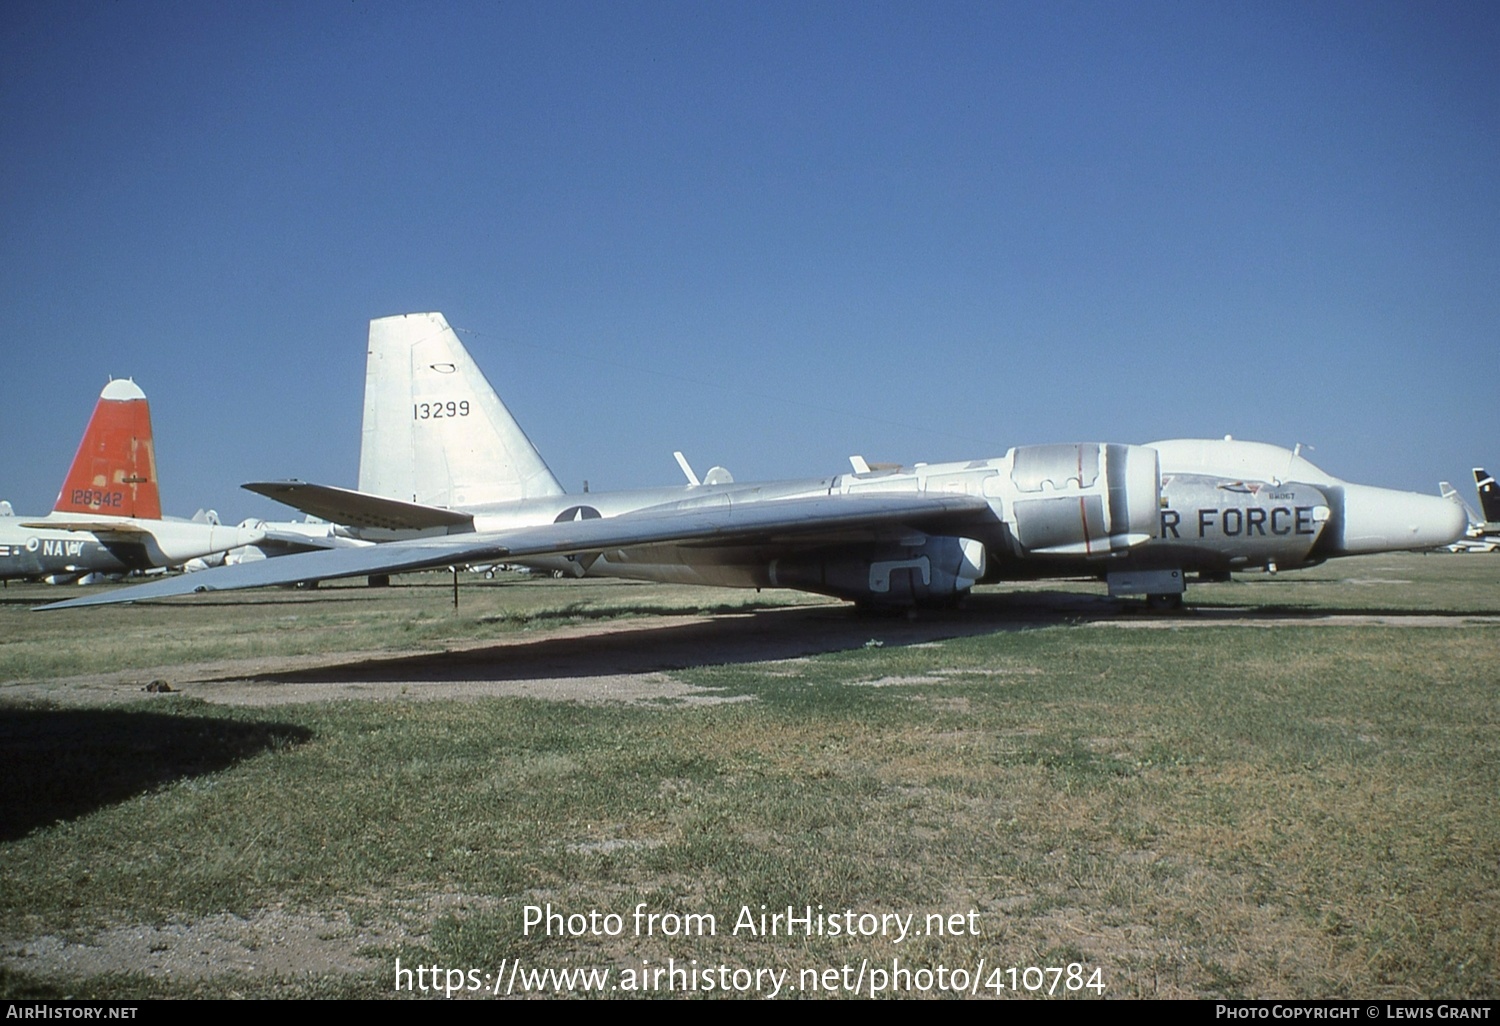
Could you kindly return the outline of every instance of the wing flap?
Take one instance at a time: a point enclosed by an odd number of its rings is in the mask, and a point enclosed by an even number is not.
[[[291,555],[271,560],[201,571],[188,578],[175,578],[39,607],[53,609],[161,598],[193,593],[412,571],[460,564],[590,552],[661,543],[697,542],[730,545],[752,544],[775,536],[824,535],[833,530],[901,524],[919,526],[961,518],[993,516],[983,498],[957,495],[898,495],[856,494],[740,503],[690,510],[651,508],[609,518],[552,523],[503,531],[423,538],[364,547]]]

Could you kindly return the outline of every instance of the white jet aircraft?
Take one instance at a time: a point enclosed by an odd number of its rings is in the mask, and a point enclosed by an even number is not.
[[[386,544],[288,556],[50,605],[46,609],[499,561],[644,580],[750,587],[787,587],[830,595],[876,609],[949,604],[980,581],[1090,575],[1107,581],[1111,595],[1145,595],[1159,605],[1179,604],[1188,573],[1221,578],[1233,570],[1302,568],[1336,556],[1435,547],[1461,536],[1466,518],[1460,505],[1446,499],[1343,482],[1280,446],[1232,440],[1175,440],[1143,445],[1093,443],[1023,446],[991,459],[877,469],[852,456],[853,472],[806,480],[739,484],[718,467],[700,482],[688,467],[685,487],[567,496],[440,314],[427,312],[372,320],[360,491],[297,482],[259,483],[246,486]]]
[[[51,514],[36,519],[0,512],[0,579],[43,579],[58,583],[78,581],[96,574],[114,575],[134,571],[174,566],[260,540],[259,531],[225,527],[202,519],[189,520],[162,518],[148,400],[140,388],[127,378],[110,381],[102,391]]]

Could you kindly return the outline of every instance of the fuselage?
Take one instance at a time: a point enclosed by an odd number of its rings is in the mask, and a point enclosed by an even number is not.
[[[1188,573],[1217,577],[1233,570],[1294,568],[1340,555],[1430,547],[1457,539],[1466,520],[1460,505],[1448,499],[1356,485],[1334,479],[1286,450],[1254,443],[1187,440],[1147,446],[1091,443],[1018,447],[994,458],[875,471],[856,458],[854,474],[740,485],[717,473],[713,483],[615,493],[551,494],[458,509],[386,502],[384,508],[353,492],[349,502],[416,530],[425,517],[427,534],[347,549],[289,555],[250,566],[227,566],[102,597],[55,603],[52,608],[499,561],[598,575],[683,583],[789,588],[831,595],[870,607],[901,608],[957,602],[979,581],[1051,577],[1101,577],[1112,596],[1145,595],[1154,605],[1179,603]],[[309,486],[316,502],[345,501],[338,491]]]
[[[1260,443],[1225,440],[1172,440],[1144,446],[1040,446],[1012,449],[1001,457],[778,482],[710,484],[538,498],[471,508],[476,532],[492,532],[576,519],[619,516],[642,510],[669,511],[856,493],[953,494],[982,497],[989,509],[941,526],[942,533],[983,547],[982,580],[1062,575],[1101,576],[1159,569],[1205,574],[1257,569],[1293,569],[1342,555],[1439,546],[1461,535],[1465,521],[1458,505],[1438,497],[1358,485],[1335,479],[1290,450]],[[791,555],[785,538],[769,537],[733,545],[669,544],[524,560],[531,565],[578,574],[742,587],[786,585],[848,596],[838,567],[917,566],[931,554],[925,547],[938,528],[797,539]]]
[[[43,579],[68,580],[94,573],[113,575],[161,567],[175,566],[238,545],[253,543],[263,536],[259,531],[184,520],[164,520],[53,513],[45,517],[0,516],[0,579]],[[84,523],[97,530],[80,529]]]

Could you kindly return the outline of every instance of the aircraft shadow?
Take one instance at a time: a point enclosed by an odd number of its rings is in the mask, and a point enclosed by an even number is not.
[[[1148,612],[1144,603],[1071,592],[1036,590],[972,596],[962,609],[923,611],[914,618],[860,616],[849,606],[777,607],[717,614],[711,619],[633,627],[616,622],[594,634],[530,638],[512,633],[495,644],[454,652],[363,658],[321,667],[255,675],[255,680],[281,684],[498,682],[572,679],[773,661],[858,649],[875,640],[885,647],[899,647],[947,639],[1106,621],[1160,621],[1204,625],[1256,622],[1297,624],[1338,616],[1462,616],[1470,614],[1407,609],[1188,606],[1185,610],[1163,613]],[[244,680],[238,675],[209,682]],[[661,614],[663,610],[643,608],[643,612]]]
[[[961,610],[922,611],[916,618],[860,616],[849,606],[780,607],[718,615],[709,620],[625,627],[588,635],[527,639],[513,635],[501,643],[458,652],[370,658],[316,668],[256,675],[255,680],[280,683],[511,681],[583,678],[779,660],[863,648],[871,639],[892,647],[1119,615],[1119,603],[1087,595],[1029,592],[1024,595],[976,596]]]
[[[0,706],[0,763],[6,767],[0,785],[0,841],[17,840],[35,829],[82,816],[178,780],[214,772],[263,752],[303,743],[313,736],[306,728],[282,723],[246,723],[211,717],[174,715],[106,709],[61,709]]]

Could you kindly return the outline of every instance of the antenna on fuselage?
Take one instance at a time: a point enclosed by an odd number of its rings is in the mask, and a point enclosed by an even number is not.
[[[1296,442],[1292,454],[1293,460],[1289,461],[1288,470],[1289,476],[1293,468],[1293,464],[1296,459],[1300,458],[1302,450],[1305,448],[1310,451],[1315,451],[1315,447],[1310,444]]]

